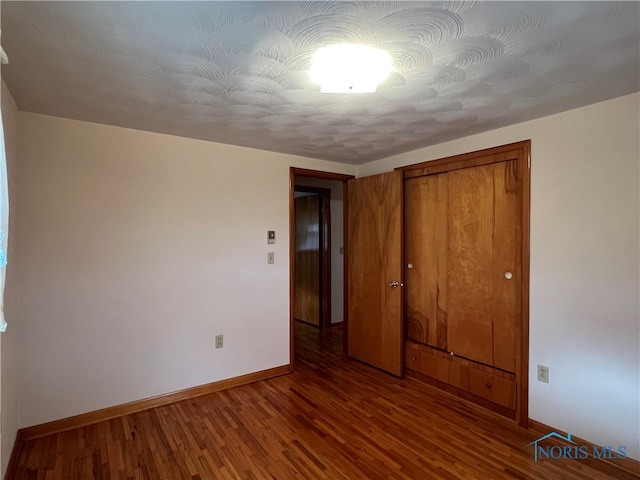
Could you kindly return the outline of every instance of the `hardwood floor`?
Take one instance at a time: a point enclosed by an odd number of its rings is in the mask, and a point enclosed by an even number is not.
[[[533,461],[533,447],[527,445],[539,436],[504,419],[412,379],[399,379],[354,361],[342,361],[342,329],[325,332],[299,322],[296,326],[296,371],[292,374],[165,406],[23,443],[19,451],[15,480],[104,479],[198,480],[211,479],[447,479],[541,479],[639,479],[640,475],[636,462],[625,460],[551,460]]]

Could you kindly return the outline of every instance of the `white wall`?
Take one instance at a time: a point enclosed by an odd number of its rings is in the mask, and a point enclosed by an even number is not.
[[[20,426],[23,427],[282,365],[289,364],[289,269],[288,264],[289,166],[354,174],[355,167],[269,152],[19,112],[20,161],[19,196],[21,275],[20,280]],[[267,246],[266,230],[277,230],[278,244]],[[214,350],[214,335],[224,334],[224,349]],[[275,251],[276,265],[267,265],[268,250]]]
[[[359,177],[392,170],[396,167],[528,139],[532,139],[531,198],[530,359],[530,418],[564,430],[601,445],[626,445],[633,458],[640,459],[640,368],[639,253],[640,95],[635,94],[586,107],[366,164],[356,169]],[[536,381],[536,364],[550,366],[550,384]]]
[[[344,255],[340,252],[340,248],[344,246],[344,231],[343,214],[344,210],[343,197],[343,182],[303,177],[296,177],[296,185],[324,188],[329,188],[331,191],[330,195],[331,231],[331,323],[337,323],[342,322],[344,318]]]
[[[20,112],[19,118],[20,174],[18,181],[20,265],[20,426],[26,426],[288,363],[288,173],[289,165],[354,174],[354,167],[327,162]],[[626,444],[633,457],[640,460],[639,237],[639,98],[636,94],[360,166],[359,177],[404,165],[532,138],[530,390],[530,417],[603,445]],[[277,229],[276,265],[266,265],[265,231]],[[535,381],[535,365],[550,366],[550,384]],[[214,351],[213,336],[223,332],[226,347]],[[5,342],[2,338],[2,381],[5,388]]]
[[[1,399],[0,403],[1,413],[1,442],[0,455],[1,475],[3,479],[15,440],[18,424],[18,366],[17,361],[18,333],[19,323],[17,317],[17,233],[17,217],[12,209],[10,216],[8,247],[8,259],[4,301],[4,309],[5,317],[9,325],[7,331],[0,335],[1,364],[0,381]],[[17,135],[18,111],[14,100],[3,81],[0,96],[4,133],[9,185],[9,198],[11,209],[16,203],[16,183],[18,162]]]

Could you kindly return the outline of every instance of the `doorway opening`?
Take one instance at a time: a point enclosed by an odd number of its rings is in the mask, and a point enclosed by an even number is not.
[[[296,354],[296,333],[307,342],[311,338],[321,338],[340,326],[346,326],[346,269],[345,260],[347,247],[345,226],[346,214],[347,181],[355,176],[291,167],[290,173],[290,371],[294,370]],[[346,340],[346,335],[343,341],[343,353]]]

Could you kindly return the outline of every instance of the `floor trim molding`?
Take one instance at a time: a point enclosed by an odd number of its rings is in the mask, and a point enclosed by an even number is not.
[[[290,373],[289,364],[285,365],[190,388],[145,399],[135,401],[82,414],[24,428],[19,430],[17,440],[24,441],[84,426],[138,412],[180,401],[272,378]]]

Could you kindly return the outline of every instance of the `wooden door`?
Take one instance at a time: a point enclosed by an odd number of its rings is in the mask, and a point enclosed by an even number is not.
[[[511,372],[516,372],[516,353],[520,321],[521,287],[521,220],[520,215],[521,191],[516,160],[452,170],[448,172],[406,179],[405,185],[405,235],[406,271],[405,314],[407,322],[407,339],[435,347],[465,358]]]
[[[402,280],[401,256],[402,252],[402,173],[398,171],[349,181],[348,190],[348,354],[354,358],[398,376],[403,374]]]
[[[320,207],[318,194],[312,194],[295,199],[295,287],[294,315],[297,319],[320,327],[321,300],[320,291]]]
[[[405,257],[407,261],[405,273],[405,301],[406,335],[408,339],[445,350],[448,348],[447,336],[448,332],[447,321],[447,245],[448,223],[447,211],[448,201],[448,180],[447,173],[425,176],[408,179],[405,183]]]
[[[521,256],[520,180],[516,160],[504,162],[453,171],[448,173],[449,204],[448,255],[448,349],[458,355],[511,372],[516,372],[516,345],[520,322]]]

